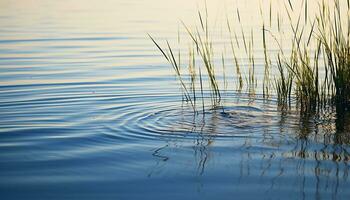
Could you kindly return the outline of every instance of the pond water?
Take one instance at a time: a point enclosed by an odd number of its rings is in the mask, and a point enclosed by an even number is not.
[[[158,0],[139,1],[123,0],[88,1],[78,0],[57,1],[31,0],[24,1],[2,0],[0,4],[0,195],[2,199],[224,199],[258,198],[263,199],[346,199],[350,198],[349,164],[348,131],[339,131],[338,124],[349,124],[333,116],[315,118],[310,115],[301,117],[297,111],[279,112],[274,96],[268,102],[258,95],[254,97],[232,91],[225,93],[223,107],[207,108],[205,115],[194,115],[190,105],[182,101],[181,90],[171,68],[148,38],[147,32],[159,39],[167,38],[171,42],[176,43],[180,19],[192,24],[197,16],[196,10],[203,5],[201,1],[189,0],[170,1]],[[222,10],[239,7],[241,11],[241,17],[249,20],[248,26],[256,27],[260,22],[253,19],[260,1],[220,1],[208,0],[208,7],[213,18]],[[256,57],[264,57],[262,51]]]

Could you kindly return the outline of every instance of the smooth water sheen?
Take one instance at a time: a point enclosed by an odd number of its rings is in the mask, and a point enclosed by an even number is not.
[[[273,96],[268,102],[261,98],[233,92],[225,93],[223,107],[207,108],[205,115],[194,115],[190,105],[181,101],[181,91],[170,67],[147,36],[148,32],[158,37],[175,42],[180,19],[192,23],[197,16],[197,6],[202,3],[194,0],[168,1],[155,0],[143,1],[118,0],[92,1],[75,0],[61,1],[29,0],[25,1],[1,0],[0,6],[0,199],[233,199],[348,199],[350,194],[349,170],[350,148],[347,144],[347,132],[337,132],[337,116],[330,116],[316,119],[311,116],[301,118],[297,111],[283,112],[278,110]],[[213,14],[228,7],[240,7],[242,18],[254,15],[259,1],[208,1],[208,7]],[[260,23],[248,18],[248,25],[253,26]],[[263,57],[262,52],[257,57]]]

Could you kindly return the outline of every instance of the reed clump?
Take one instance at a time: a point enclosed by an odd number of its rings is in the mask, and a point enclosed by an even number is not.
[[[262,45],[264,62],[259,64],[264,67],[262,80],[256,78],[256,68],[259,61],[255,59],[255,47],[253,30],[247,35],[243,27],[244,22],[241,18],[238,9],[236,14],[238,22],[235,27],[227,17],[227,32],[229,37],[227,44],[230,48],[232,57],[224,58],[224,53],[220,53],[224,72],[224,88],[220,87],[220,79],[216,72],[216,60],[214,52],[214,43],[208,25],[208,14],[206,9],[204,16],[200,11],[198,14],[200,26],[192,30],[182,22],[184,28],[189,36],[192,46],[189,52],[190,57],[188,66],[190,78],[189,85],[184,80],[184,76],[181,72],[179,62],[175,58],[174,53],[168,42],[164,49],[150,36],[151,39],[169,63],[173,66],[175,73],[178,78],[186,100],[196,109],[196,94],[201,94],[203,103],[202,108],[204,112],[203,80],[201,68],[205,68],[205,79],[208,83],[211,102],[214,106],[220,103],[222,90],[227,89],[225,69],[228,62],[230,63],[234,72],[234,82],[236,90],[240,92],[245,89],[250,93],[255,93],[258,84],[262,90],[262,94],[265,99],[275,96],[281,108],[288,109],[294,104],[303,112],[320,110],[329,105],[334,105],[339,109],[349,109],[350,95],[350,2],[345,2],[346,6],[344,10],[344,3],[337,0],[331,2],[319,0],[318,5],[318,11],[314,17],[308,15],[308,0],[304,0],[299,9],[288,0],[285,4],[285,8],[290,26],[289,38],[282,34],[281,15],[277,12],[277,33],[272,33],[272,11],[270,2],[269,22],[262,21]],[[272,55],[267,40],[275,41],[279,50]],[[282,46],[281,40],[290,40],[291,44],[287,52]],[[240,49],[244,50],[247,62],[243,64],[238,53]],[[296,10],[302,10],[296,18],[291,17]],[[199,74],[200,78],[196,78]]]
[[[330,88],[334,101],[337,105],[345,108],[349,108],[350,92],[350,19],[349,15],[350,11],[350,5],[348,0],[347,3],[347,12],[342,14],[341,9],[341,5],[339,1],[340,0],[336,0],[334,10],[330,10],[324,3],[320,7],[320,13],[318,17],[317,16],[318,30],[317,39],[321,42],[325,57],[326,63],[327,72],[329,73],[329,78],[331,83]]]

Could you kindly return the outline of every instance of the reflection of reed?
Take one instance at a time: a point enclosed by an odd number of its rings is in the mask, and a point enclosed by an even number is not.
[[[316,199],[320,199],[321,195],[331,195],[333,199],[337,198],[340,187],[344,188],[348,180],[349,167],[346,161],[336,160],[331,160],[333,164],[331,166],[327,161],[326,157],[320,157],[320,153],[314,152],[314,154],[310,153],[307,153],[308,143],[304,141],[297,145],[293,152],[289,152],[278,154],[271,152],[261,152],[259,156],[255,153],[247,151],[242,153],[242,163],[240,166],[240,180],[250,179],[248,177],[260,176],[261,181],[269,183],[270,185],[266,192],[269,193],[275,191],[277,186],[286,185],[290,187],[298,187],[298,192],[295,194],[298,195],[298,199],[306,199],[310,195],[314,195]],[[256,168],[256,166],[260,166],[260,168]],[[314,193],[310,193],[310,191],[314,191]],[[291,186],[288,184],[294,184]]]
[[[269,193],[274,191],[276,186],[285,184],[286,177],[289,182],[293,182],[294,187],[299,187],[297,195],[299,199],[307,199],[310,195],[314,195],[315,199],[319,199],[328,195],[333,199],[337,199],[339,195],[339,188],[344,188],[348,181],[348,176],[350,167],[348,164],[350,157],[347,146],[349,140],[347,140],[349,131],[349,116],[343,115],[341,119],[338,114],[336,119],[330,120],[326,128],[335,127],[330,135],[329,130],[323,130],[324,124],[317,123],[316,117],[320,117],[315,114],[309,114],[295,117],[284,110],[281,114],[279,126],[280,136],[287,135],[294,139],[290,150],[280,151],[269,151],[263,150],[258,152],[250,150],[253,146],[251,139],[247,138],[241,155],[240,174],[240,180],[244,180],[249,177],[260,176],[262,181],[266,181],[271,184],[268,190]],[[283,141],[283,138],[269,137],[268,130],[264,130],[264,137],[260,143],[268,146],[277,148],[281,147],[286,148],[287,141]],[[310,189],[314,191],[314,193],[310,193]]]
[[[340,191],[348,184],[349,165],[350,155],[348,151],[347,140],[349,129],[348,115],[337,116],[324,114],[310,113],[306,115],[296,114],[292,111],[283,110],[277,127],[264,126],[260,131],[261,137],[247,135],[243,140],[237,139],[243,146],[234,146],[237,156],[234,160],[239,162],[229,163],[226,159],[224,163],[233,167],[232,181],[236,179],[237,187],[246,187],[246,184],[260,184],[268,194],[284,190],[286,186],[288,189],[297,190],[296,197],[300,199],[308,199],[311,194],[315,199],[326,198],[337,198],[342,195]],[[171,157],[176,155],[170,153],[175,149],[181,149],[190,142],[194,154],[186,155],[190,161],[190,166],[195,172],[189,176],[201,177],[211,170],[207,166],[220,159],[218,150],[214,147],[222,141],[215,141],[215,137],[225,124],[220,123],[220,111],[214,110],[198,120],[198,115],[193,118],[193,126],[182,126],[181,130],[187,129],[187,133],[190,138],[172,140],[168,140],[166,145],[154,150],[152,155],[157,158],[157,167],[169,167],[170,160],[176,162]],[[205,185],[202,179],[198,179],[201,185]],[[169,164],[162,166],[160,162]],[[250,183],[251,179],[255,183]]]
[[[197,134],[193,140],[193,144],[194,158],[196,169],[198,175],[202,175],[205,173],[205,169],[210,157],[210,151],[209,147],[214,141],[213,137],[214,137],[216,130],[217,120],[217,116],[213,114],[209,121],[211,122],[206,124],[206,120],[204,117],[198,122],[197,116],[193,114],[192,122],[193,126],[187,126],[180,125],[182,131],[183,130],[187,129],[187,134]],[[168,140],[166,145],[155,149],[152,153],[152,157],[153,156],[157,158],[156,166],[154,168],[159,167],[161,161],[164,163],[170,160],[170,155],[166,155],[167,149],[174,148],[180,148],[182,147],[177,145],[182,142],[177,140]],[[182,122],[186,120],[185,118],[182,118]],[[206,128],[206,132],[204,134],[204,128]],[[152,174],[153,172],[149,173]]]
[[[196,144],[194,147],[194,154],[198,164],[197,165],[197,171],[199,175],[203,175],[205,171],[205,168],[210,156],[210,152],[209,148],[208,148],[212,141],[210,139],[206,139],[202,138],[203,139],[198,139],[196,140]]]
[[[152,177],[153,174],[157,172],[157,170],[161,171],[165,166],[164,166],[167,160],[168,162],[169,157],[162,154],[162,151],[169,147],[169,143],[167,143],[167,144],[161,147],[155,149],[152,154],[153,157],[157,158],[156,163],[154,167],[153,166],[151,170],[148,174],[147,177]]]
[[[167,156],[160,155],[160,151],[163,150],[163,149],[168,147],[169,146],[168,144],[164,146],[156,149],[152,154],[152,156],[159,158],[163,161],[166,161],[170,158]]]
[[[336,124],[336,131],[334,141],[335,139],[335,143],[340,144],[350,144],[350,115],[349,111],[345,111],[344,108],[337,108],[335,124]]]
[[[299,122],[300,126],[294,131],[298,133],[297,135],[295,147],[290,152],[284,153],[283,157],[296,159],[298,158],[298,169],[301,173],[297,173],[302,176],[303,190],[305,189],[304,182],[305,184],[305,173],[309,168],[313,169],[315,178],[315,196],[318,200],[321,196],[320,192],[328,191],[332,194],[332,198],[336,199],[338,195],[338,190],[341,178],[346,183],[348,175],[349,166],[347,162],[349,160],[350,156],[345,146],[341,145],[348,142],[349,140],[344,139],[344,136],[349,130],[344,122],[347,120],[345,115],[340,116],[337,111],[337,116],[335,120],[336,121],[327,119],[328,125],[323,123],[318,124],[316,119],[332,116],[332,115],[327,114],[323,116],[319,113],[312,113],[300,114]],[[329,130],[321,130],[324,127],[336,127],[330,134]],[[317,135],[322,135],[322,140],[317,140]],[[327,165],[327,161],[332,161],[334,165]],[[310,159],[316,162],[315,164],[309,164]],[[302,198],[305,199],[304,191],[303,193]],[[318,148],[321,144],[323,148]],[[344,172],[342,176],[340,174],[340,172]],[[320,144],[314,143],[319,142]]]
[[[216,112],[214,111],[212,116],[209,121],[209,123],[206,123],[206,121],[203,117],[203,122],[200,127],[199,133],[199,137],[195,140],[195,144],[193,148],[196,161],[197,161],[197,171],[199,175],[203,175],[204,174],[206,165],[210,157],[210,150],[209,146],[214,142],[214,137],[216,133],[216,127],[218,123],[217,120]],[[204,133],[204,127],[209,126],[208,130],[208,134],[203,135]]]

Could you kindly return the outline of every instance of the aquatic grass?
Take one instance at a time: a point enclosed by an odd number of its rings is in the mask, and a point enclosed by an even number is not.
[[[157,47],[164,57],[171,65],[172,66],[179,81],[183,91],[184,96],[186,100],[186,101],[190,102],[191,105],[194,111],[195,111],[195,106],[191,98],[191,96],[183,80],[182,75],[180,70],[180,66],[178,61],[176,61],[173,51],[168,41],[166,42],[167,44],[168,49],[167,51],[162,49],[152,36],[148,34],[149,37],[152,41]],[[179,55],[179,59],[180,61],[180,57]]]
[[[189,48],[189,62],[188,66],[190,81],[190,89],[192,92],[193,97],[194,107],[196,107],[196,75],[197,77],[196,71],[196,67],[195,54],[194,49],[191,45]]]
[[[205,113],[205,105],[204,98],[203,87],[202,74],[200,68],[199,69],[200,83],[201,94],[202,100],[202,108],[203,116]]]
[[[301,105],[302,109],[315,109],[325,105],[325,102],[329,96],[339,109],[346,109],[349,107],[350,93],[350,57],[349,32],[343,31],[343,18],[341,12],[339,0],[335,1],[333,10],[325,1],[321,1],[319,13],[316,17],[317,24],[312,23],[310,33],[307,39],[306,45],[301,43],[301,39],[304,33],[305,27],[299,28],[300,22],[300,15],[296,26],[292,26],[292,30],[294,35],[293,50],[295,52],[293,61],[296,67],[288,67],[295,73],[296,93],[298,101]],[[312,38],[317,44],[315,50],[314,57],[311,58],[308,47]],[[319,72],[320,66],[324,67],[326,72],[323,77],[324,81],[320,81],[320,76]],[[324,63],[320,63],[320,55],[326,58]],[[347,13],[346,22],[349,28],[349,17]],[[306,7],[308,3],[305,3],[305,15],[307,15]],[[313,32],[316,25],[317,33]],[[346,11],[349,13],[349,6]]]
[[[223,78],[223,83],[224,91],[227,91],[228,81],[227,83],[226,73],[226,69],[224,55],[222,52],[221,59],[223,74],[222,73]]]
[[[283,17],[277,12],[276,18],[277,33],[273,33],[272,12],[271,2],[268,10],[269,29],[263,19],[261,37],[263,54],[263,70],[263,80],[257,80],[256,73],[257,60],[255,54],[256,46],[254,32],[251,28],[249,35],[245,32],[239,9],[236,10],[234,19],[237,19],[237,25],[233,26],[231,20],[226,15],[226,21],[228,33],[228,40],[232,54],[226,62],[225,54],[221,51],[221,59],[223,74],[223,85],[225,92],[227,88],[226,77],[226,70],[228,63],[233,66],[236,87],[239,92],[245,87],[250,95],[255,93],[259,81],[261,81],[263,98],[267,99],[271,95],[276,95],[278,104],[284,109],[289,109],[292,104],[292,99],[296,99],[295,104],[302,112],[311,112],[318,111],[330,104],[335,105],[340,109],[349,109],[350,93],[350,10],[349,1],[347,1],[347,9],[342,11],[339,0],[334,1],[334,5],[322,0],[319,4],[319,10],[315,17],[309,16],[308,9],[309,5],[306,0],[301,1],[300,10],[289,0],[284,5],[290,27],[291,38],[286,38],[282,29]],[[184,92],[185,99],[193,105],[195,111],[196,91],[196,83],[200,85],[204,114],[204,91],[201,67],[205,68],[211,102],[213,106],[220,104],[221,96],[221,89],[218,83],[219,78],[216,73],[216,59],[214,53],[214,42],[210,33],[208,19],[208,12],[206,7],[204,15],[198,10],[199,26],[193,29],[182,23],[193,45],[189,51],[189,65],[190,89],[187,89],[183,79],[185,75],[180,73],[180,52],[178,61],[175,60],[172,49],[168,43],[165,51],[151,38],[154,43],[174,69]],[[277,44],[279,52],[271,56],[269,46],[270,42],[269,37]],[[282,46],[282,42],[288,39],[291,41],[290,51],[286,51]],[[248,63],[243,64],[239,54],[241,48]],[[197,63],[200,79],[198,83],[196,69]],[[297,17],[293,17],[294,12],[298,12]],[[262,10],[260,10],[262,18],[264,19]],[[196,59],[201,60],[195,64]]]
[[[246,80],[248,88],[247,89],[249,94],[255,94],[256,84],[255,71],[255,67],[254,48],[254,41],[253,37],[254,37],[253,31],[252,29],[250,35],[250,39],[248,42],[248,49],[246,53],[248,55],[246,55],[248,59],[248,77],[246,77]]]
[[[188,34],[193,41],[196,46],[197,51],[200,56],[203,65],[204,65],[208,75],[211,91],[211,98],[214,104],[220,103],[221,97],[219,86],[215,72],[215,70],[213,58],[213,42],[210,40],[209,35],[208,21],[207,14],[207,10],[204,21],[201,12],[198,12],[200,22],[201,26],[201,29],[197,29],[197,27],[195,32],[192,32],[182,21],[182,23],[186,30]]]
[[[241,71],[239,62],[237,56],[233,39],[231,26],[229,21],[227,17],[227,26],[229,31],[230,37],[230,44],[232,52],[233,58],[234,63],[236,71],[236,77],[238,77],[238,91],[241,91],[243,87],[243,80]],[[236,41],[237,48],[239,48],[239,44],[236,32],[234,32],[235,41]]]
[[[350,26],[349,11],[350,13],[349,1],[347,1],[347,17],[344,22],[341,11],[340,6],[339,0],[336,0],[333,12],[326,6],[324,1],[320,6],[320,14],[317,18],[318,28],[318,34],[317,36],[322,45],[327,60],[326,65],[327,70],[333,83],[331,88],[335,90],[334,99],[335,102],[338,107],[349,108],[350,92]],[[346,29],[344,29],[343,24],[347,25]]]
[[[282,69],[285,68],[293,74],[293,80],[292,87],[297,99],[297,103],[300,107],[301,111],[308,111],[319,109],[326,104],[330,91],[334,85],[329,81],[328,72],[334,71],[329,66],[320,64],[320,57],[322,57],[321,53],[324,46],[319,37],[315,37],[315,28],[316,20],[313,21],[310,26],[310,32],[306,33],[307,24],[305,19],[305,24],[301,25],[302,14],[300,12],[294,25],[291,14],[286,6],[287,16],[288,16],[292,33],[292,46],[291,54],[288,56],[284,56],[282,63],[279,56],[278,68],[280,72],[280,76],[276,82],[277,94],[280,102],[285,102],[287,90],[280,88],[284,88],[285,79],[284,74]],[[323,82],[320,78],[320,68],[324,67],[326,72],[323,77]],[[307,3],[303,1],[302,5],[305,10],[304,15],[307,15]],[[311,42],[316,44],[316,48],[310,48]],[[291,11],[293,8],[292,3],[290,5]],[[324,20],[320,20],[324,26]],[[329,36],[323,35],[323,39]]]
[[[271,61],[268,55],[267,49],[266,38],[265,24],[263,22],[262,31],[263,42],[264,60],[264,70],[263,87],[263,96],[264,98],[269,96],[270,82],[270,71]],[[271,25],[271,3],[270,5],[270,27]]]
[[[281,58],[281,54],[278,54],[277,61],[277,65],[279,74],[277,75],[277,79],[275,76],[275,88],[276,86],[278,105],[283,109],[288,108],[288,106],[290,106],[291,99],[292,87],[294,77],[294,73],[290,70],[285,68]]]
[[[292,19],[291,15],[287,8],[287,14],[290,22],[290,26],[292,31],[293,36],[292,41],[292,49],[290,57],[289,62],[285,62],[286,67],[294,74],[293,78],[295,83],[295,94],[302,111],[314,109],[317,103],[318,95],[318,69],[316,68],[318,59],[314,60],[314,65],[313,65],[309,54],[310,51],[302,38],[305,38],[305,26],[301,26],[300,19],[301,21],[301,12],[297,19],[296,25],[294,25]]]

